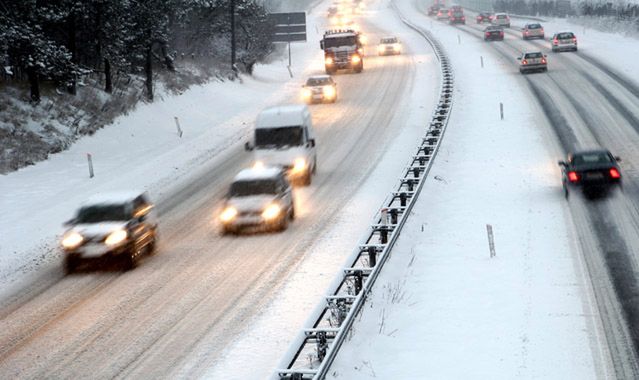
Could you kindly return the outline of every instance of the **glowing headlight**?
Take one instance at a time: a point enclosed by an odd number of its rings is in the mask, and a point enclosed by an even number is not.
[[[361,44],[366,45],[368,41],[368,40],[367,36],[363,35],[360,35],[359,39],[361,43]]]
[[[325,60],[325,64],[328,65],[332,65],[333,63],[333,59],[330,57],[326,57]]]
[[[394,50],[396,51],[400,51],[401,47],[401,45],[397,43],[396,42],[393,46]]]
[[[237,215],[237,208],[233,207],[228,206],[230,207],[225,208],[220,215],[220,220],[225,223],[229,222],[234,219]]]
[[[109,246],[112,246],[117,245],[121,243],[127,239],[128,235],[127,231],[122,229],[119,229],[109,234],[105,240],[105,244]]]
[[[281,207],[277,204],[270,204],[270,205],[266,207],[262,213],[262,217],[266,220],[272,220],[276,218],[280,215],[281,209]]]
[[[358,55],[353,55],[352,58],[351,57],[353,63],[358,63],[362,60],[361,59]]]
[[[253,168],[256,169],[263,169],[264,167],[264,163],[261,161],[255,161],[253,165]]]
[[[72,249],[77,247],[82,243],[84,239],[82,235],[76,232],[68,232],[63,238],[62,242],[61,243],[64,248]]]
[[[302,97],[306,99],[307,98],[311,98],[312,94],[312,91],[310,89],[306,88],[305,87],[302,91]]]
[[[332,98],[335,96],[336,92],[334,87],[332,86],[324,86],[323,89],[323,95],[328,98]]]
[[[302,158],[296,158],[294,163],[293,161],[293,168],[290,170],[294,173],[299,173],[304,171],[305,169],[306,171],[306,160]]]

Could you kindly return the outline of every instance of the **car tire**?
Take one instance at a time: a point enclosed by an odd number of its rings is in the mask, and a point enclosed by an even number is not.
[[[288,215],[286,216],[281,218],[279,222],[276,226],[275,230],[279,232],[281,232],[285,231],[288,227],[288,223],[289,219]]]
[[[308,169],[301,182],[303,186],[310,186],[312,182],[312,170],[310,169]]]
[[[78,260],[77,258],[73,256],[68,255],[65,257],[64,264],[64,270],[65,274],[71,274],[75,272],[77,268],[78,264]]]
[[[363,65],[364,64],[360,65],[354,69],[355,73],[361,73],[363,70]]]

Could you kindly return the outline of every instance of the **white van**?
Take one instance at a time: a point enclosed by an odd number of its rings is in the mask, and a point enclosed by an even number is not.
[[[316,158],[315,137],[312,125],[311,113],[306,105],[286,105],[266,109],[259,114],[257,119],[253,144],[247,142],[245,146],[246,150],[254,151],[254,164],[268,166],[281,166],[286,169],[291,182],[298,183],[304,185],[310,185],[312,176],[316,171],[317,165]]]

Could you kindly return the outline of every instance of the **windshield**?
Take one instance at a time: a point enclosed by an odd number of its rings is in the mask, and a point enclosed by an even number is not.
[[[587,154],[575,155],[573,158],[573,164],[577,165],[584,164],[605,164],[611,162],[610,157],[605,153],[591,153]]]
[[[130,219],[129,214],[126,209],[126,205],[95,205],[93,206],[84,207],[80,209],[76,218],[76,223],[81,224],[85,224],[114,221],[126,221]]]
[[[306,83],[307,86],[316,86],[329,85],[330,83],[329,78],[309,78]]]
[[[354,34],[350,36],[334,37],[324,38],[324,44],[325,48],[331,48],[343,46],[348,46],[357,45],[357,38]]]
[[[397,39],[395,38],[383,38],[381,41],[382,44],[392,44],[397,43]]]
[[[525,58],[540,58],[542,57],[542,53],[538,52],[536,53],[527,53],[525,56]]]
[[[270,147],[299,146],[303,144],[303,131],[301,126],[291,126],[289,127],[267,128],[257,128],[255,134],[255,143],[256,147],[261,147],[265,148]]]
[[[568,39],[573,38],[573,34],[571,33],[561,33],[556,37],[559,39]]]
[[[530,24],[526,27],[529,29],[538,29],[542,28],[540,24]]]
[[[231,197],[238,197],[255,195],[266,194],[277,194],[277,182],[271,179],[266,179],[262,180],[239,181],[235,182],[231,185],[230,194]]]

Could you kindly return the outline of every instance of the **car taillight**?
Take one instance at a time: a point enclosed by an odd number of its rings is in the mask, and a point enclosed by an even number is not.
[[[465,16],[462,16],[461,19],[463,22],[465,20]]]
[[[553,42],[554,45],[558,45],[558,39],[554,39]]]
[[[504,36],[504,32],[502,31],[500,31],[500,36]]]
[[[542,58],[541,61],[542,64],[546,64],[547,62],[545,58]]]
[[[490,32],[486,32],[485,34],[486,36],[490,36],[492,34]]]
[[[527,65],[528,63],[526,59],[525,58],[522,62],[523,65]]]
[[[579,181],[579,177],[578,173],[577,173],[573,171],[569,171],[571,172],[568,172],[568,178],[570,182],[575,182]]]
[[[575,43],[577,43],[577,38],[575,37],[573,37],[573,43],[577,44]]]
[[[609,171],[610,177],[614,179],[619,179],[621,177],[619,171],[615,168],[611,168]]]
[[[525,33],[523,34],[529,34],[529,31],[527,30],[523,32]]]

